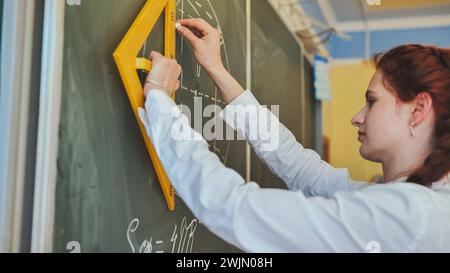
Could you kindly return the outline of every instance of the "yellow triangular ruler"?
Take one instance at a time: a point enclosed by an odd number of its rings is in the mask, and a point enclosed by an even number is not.
[[[146,59],[137,57],[146,40],[162,12],[165,10],[165,36],[164,55],[171,58],[175,58],[175,32],[176,10],[176,0],[148,0],[116,50],[113,55],[115,60],[127,93],[136,118],[139,124],[140,129],[150,156],[168,206],[169,210],[173,211],[175,209],[174,190],[165,171],[149,138],[144,127],[139,118],[138,111],[138,107],[143,107],[145,100],[144,101],[143,88],[137,70],[140,69],[150,71],[151,67],[151,62]]]

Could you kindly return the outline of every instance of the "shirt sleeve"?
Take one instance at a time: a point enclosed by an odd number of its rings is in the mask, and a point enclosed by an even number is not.
[[[342,251],[364,251],[368,248],[383,251],[412,250],[420,238],[415,232],[422,229],[422,214],[417,214],[417,207],[421,202],[413,199],[413,194],[397,196],[403,191],[371,190],[371,186],[362,191],[337,193],[333,198],[314,197],[308,198],[300,191],[292,191],[276,189],[262,189],[254,182],[245,183],[242,177],[235,171],[224,166],[216,155],[208,150],[208,145],[201,135],[194,131],[186,118],[171,99],[163,91],[151,90],[146,103],[146,111],[139,108],[139,115],[145,127],[170,180],[180,196],[198,219],[211,231],[228,242],[248,252],[295,252],[308,251],[319,252]],[[389,201],[389,206],[379,205]],[[396,234],[394,237],[385,234]],[[372,189],[379,189],[378,185]]]
[[[270,170],[284,181],[290,190],[300,190],[307,196],[317,196],[330,197],[337,192],[342,191],[351,191],[360,189],[370,184],[366,182],[359,182],[353,181],[350,177],[347,169],[334,168],[320,158],[320,156],[313,150],[304,148],[296,139],[292,132],[286,128],[270,110],[265,107],[261,106],[257,100],[249,90],[247,90],[228,105],[219,115],[230,127],[238,131],[247,141],[261,160],[266,163]]]

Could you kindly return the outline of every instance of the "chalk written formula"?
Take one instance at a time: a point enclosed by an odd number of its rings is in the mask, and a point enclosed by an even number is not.
[[[173,231],[169,244],[171,244],[171,253],[192,253],[192,250],[194,242],[195,233],[198,223],[198,219],[193,219],[188,225],[186,218],[187,217],[183,217],[180,227],[178,229],[178,225],[175,225]],[[138,230],[139,226],[139,219],[135,218],[130,223],[127,230],[127,238],[130,248],[133,253],[153,253],[151,252],[160,253],[164,253],[164,251],[160,250],[166,243],[162,240],[157,240],[153,241],[153,237],[150,237],[149,240],[145,240],[141,242],[136,242],[138,241],[132,239],[134,233]]]

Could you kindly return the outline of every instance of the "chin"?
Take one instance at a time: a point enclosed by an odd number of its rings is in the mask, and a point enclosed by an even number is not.
[[[359,150],[360,155],[364,158],[364,159],[369,160],[368,158],[368,154],[367,153],[363,148],[362,145]]]
[[[381,162],[381,159],[377,156],[376,156],[374,152],[373,152],[367,147],[363,145],[362,144],[359,150],[360,155],[365,159],[374,162]]]

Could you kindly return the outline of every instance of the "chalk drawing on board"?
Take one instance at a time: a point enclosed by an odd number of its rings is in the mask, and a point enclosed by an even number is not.
[[[181,19],[188,18],[201,17],[210,24],[217,27],[221,34],[220,43],[223,54],[225,57],[225,65],[227,70],[231,72],[225,38],[222,33],[222,27],[213,6],[209,0],[198,1],[190,0],[177,0],[177,6]],[[186,91],[195,96],[199,96],[208,101],[212,102],[215,106],[219,105],[224,108],[225,103],[217,97],[217,86],[214,90],[214,95],[209,95],[204,92],[201,92],[194,87],[186,86],[184,79],[184,75],[182,75],[180,91]],[[216,153],[224,164],[227,163],[230,146],[230,142],[227,143],[225,151],[220,150],[216,145],[216,140],[212,140],[212,144],[208,143],[211,150]],[[196,76],[198,80],[200,78],[202,69],[200,65],[196,63]],[[182,38],[180,44],[182,57],[184,53],[184,38]],[[215,125],[219,122],[216,115],[214,118]]]
[[[171,253],[192,253],[192,249],[194,244],[195,238],[195,233],[199,222],[197,219],[193,219],[188,224],[186,217],[183,217],[180,226],[176,225],[174,226],[173,231],[168,243],[171,245]],[[159,249],[165,249],[166,244],[164,240],[159,239],[154,241],[152,236],[148,239],[146,239],[139,243],[136,238],[136,233],[138,229],[140,224],[140,219],[136,218],[129,223],[126,235],[127,239],[130,249],[133,253],[153,253],[151,252],[160,253],[164,253],[164,251]]]

